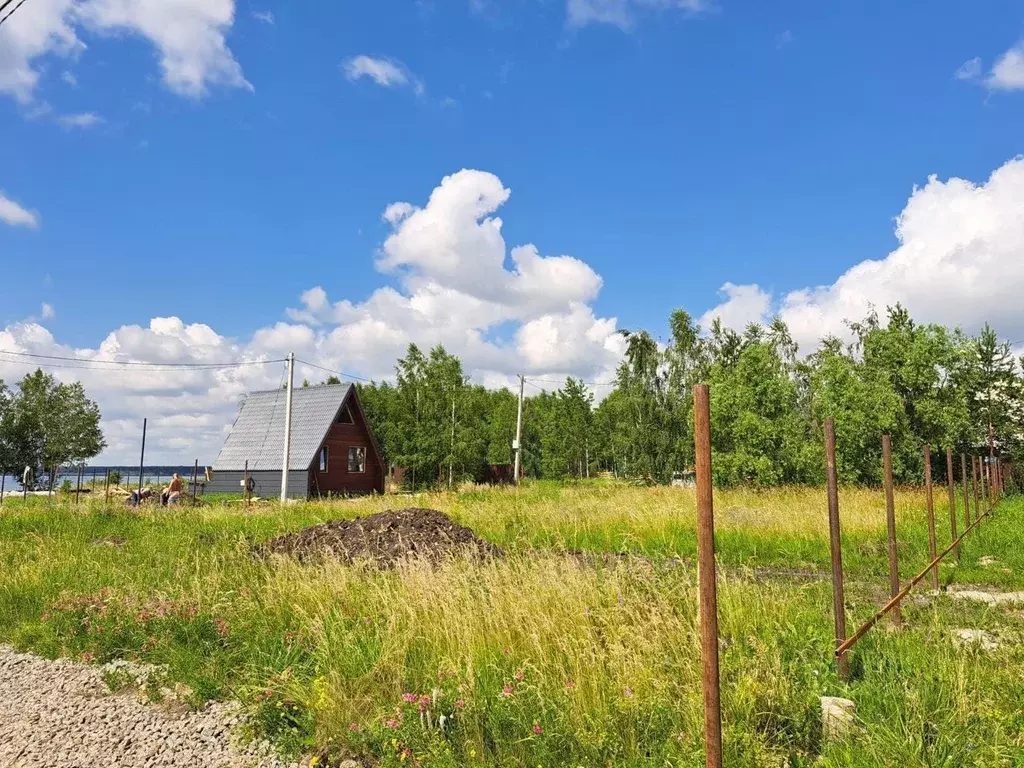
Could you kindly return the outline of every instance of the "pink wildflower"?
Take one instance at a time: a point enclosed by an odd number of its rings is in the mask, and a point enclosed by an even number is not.
[[[407,703],[416,703],[419,697],[414,693],[407,692],[402,694],[402,699]]]
[[[465,703],[463,699],[458,699],[455,703],[455,705],[456,709],[461,710],[465,707]]]
[[[388,728],[395,729],[399,728],[399,722],[394,719],[388,719],[385,724]]]
[[[514,675],[516,681],[523,681],[524,677],[524,673],[522,670],[518,670],[515,674],[515,677]]]
[[[567,680],[565,685],[567,689],[572,689],[575,687],[575,683],[571,680]]]
[[[537,735],[538,735],[542,734],[543,730],[539,723],[535,722],[534,722],[532,731]]]
[[[502,695],[506,697],[511,697],[513,693],[513,688],[510,684],[506,684],[502,690]]]
[[[504,655],[508,656],[511,652],[510,648],[506,647],[503,651]]]
[[[624,696],[628,698],[632,697],[633,695],[633,691],[631,687],[627,686],[624,689]]]
[[[352,732],[356,732],[360,730],[358,723],[354,722],[351,722],[349,726],[349,730]]]

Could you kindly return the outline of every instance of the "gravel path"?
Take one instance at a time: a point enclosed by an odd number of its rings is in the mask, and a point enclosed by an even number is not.
[[[50,661],[0,646],[0,768],[194,768],[287,768],[270,754],[269,745],[234,746],[232,734],[240,721],[236,705],[212,704],[200,711],[175,713],[168,708],[145,703],[133,692],[111,694],[102,677],[99,668],[66,660]]]

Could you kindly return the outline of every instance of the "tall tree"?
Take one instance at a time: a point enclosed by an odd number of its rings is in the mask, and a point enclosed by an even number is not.
[[[88,399],[81,383],[58,383],[53,376],[38,370],[25,376],[18,386],[18,391],[10,405],[13,412],[9,422],[11,453],[17,467],[27,466],[32,469],[34,477],[39,478],[45,473],[51,476],[63,465],[83,462],[99,454],[106,445],[100,426],[100,412],[96,403]]]
[[[975,417],[973,427],[973,439],[976,444],[982,444],[990,434],[999,441],[1008,445],[1019,442],[1022,428],[1022,402],[1020,380],[1017,375],[1016,362],[1008,343],[1001,342],[992,328],[987,322],[973,345],[976,364],[973,397],[975,408]]]
[[[742,336],[718,330],[721,341],[718,345],[721,355],[712,365],[710,369],[713,465],[716,480],[721,483],[748,483],[764,485],[801,481],[800,462],[804,433],[799,415],[797,386],[785,359],[785,351],[778,338],[767,337],[762,326],[750,325]]]

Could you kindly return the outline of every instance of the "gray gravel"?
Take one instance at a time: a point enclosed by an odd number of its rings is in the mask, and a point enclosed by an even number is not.
[[[144,702],[135,690],[112,694],[97,667],[65,660],[49,661],[0,645],[0,768],[152,768],[165,767],[256,768],[286,768],[286,764],[274,757],[268,743],[243,745],[238,742],[238,730],[243,721],[236,704],[214,703],[197,712]]]

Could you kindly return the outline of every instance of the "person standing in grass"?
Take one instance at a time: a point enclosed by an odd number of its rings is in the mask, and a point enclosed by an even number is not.
[[[164,490],[161,495],[161,505],[166,506],[172,504],[176,504],[180,502],[182,486],[182,481],[177,473],[173,473],[171,482]]]

